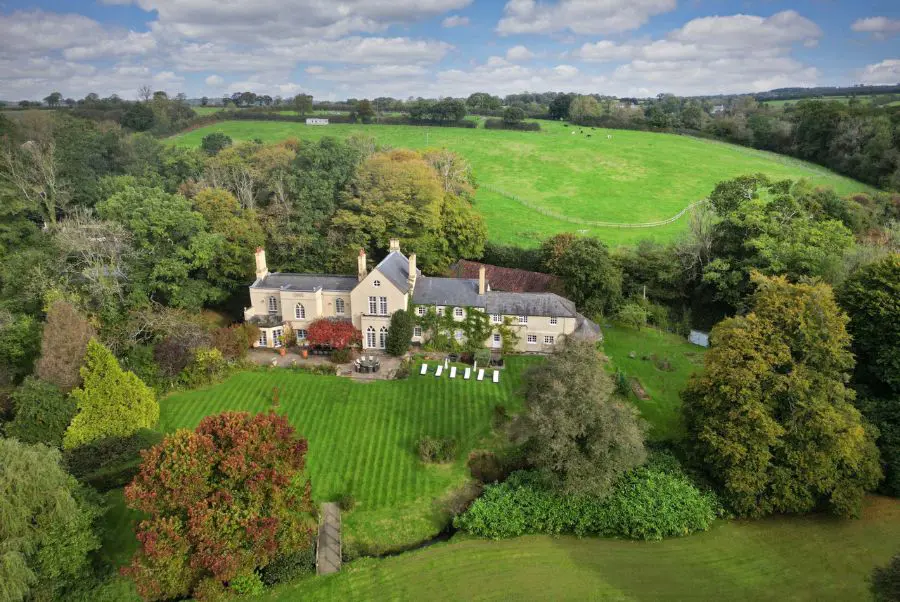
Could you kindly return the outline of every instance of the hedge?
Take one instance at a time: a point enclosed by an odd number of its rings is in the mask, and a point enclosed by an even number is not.
[[[477,536],[499,539],[529,534],[552,534],[573,533],[579,536],[596,535],[642,540],[658,540],[707,530],[720,511],[720,505],[713,494],[699,491],[685,475],[658,467],[645,466],[631,471],[620,480],[611,494],[601,499],[589,496],[563,496],[549,489],[538,473],[523,471],[513,473],[506,482],[486,487],[483,495],[463,514],[454,518],[454,526]]]
[[[510,123],[506,122],[501,119],[486,119],[484,125],[486,129],[498,129],[524,131],[539,131],[541,128],[539,123],[533,122],[516,122]]]

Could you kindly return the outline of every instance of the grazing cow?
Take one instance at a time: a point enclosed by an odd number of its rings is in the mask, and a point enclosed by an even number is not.
[[[587,134],[586,137],[589,138],[591,137],[591,134]]]
[[[612,139],[612,135],[608,135],[607,138],[608,139]]]

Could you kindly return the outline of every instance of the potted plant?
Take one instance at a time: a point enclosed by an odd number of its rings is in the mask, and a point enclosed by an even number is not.
[[[303,359],[307,359],[308,357],[308,349],[307,347],[303,347],[301,350],[301,355]]]
[[[279,348],[279,355],[283,357],[286,355],[286,350],[284,346],[283,346]]]

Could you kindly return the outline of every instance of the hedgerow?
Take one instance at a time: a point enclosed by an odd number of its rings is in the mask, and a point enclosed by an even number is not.
[[[483,495],[463,514],[454,519],[454,526],[475,535],[496,539],[532,534],[554,534],[573,533],[579,536],[596,535],[643,540],[657,540],[707,530],[719,512],[719,504],[713,494],[701,491],[682,473],[651,464],[630,471],[619,481],[611,494],[603,499],[590,496],[563,496],[551,490],[539,473],[526,471],[514,472],[506,482],[486,487]]]

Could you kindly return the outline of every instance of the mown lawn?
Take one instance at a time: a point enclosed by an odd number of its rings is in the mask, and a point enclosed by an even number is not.
[[[575,600],[682,601],[686,600],[795,601],[852,601],[869,599],[866,580],[874,566],[883,564],[897,551],[900,540],[900,501],[893,499],[870,496],[861,520],[841,520],[818,516],[745,521],[717,522],[709,532],[657,542],[640,542],[591,538],[531,536],[497,542],[465,539],[382,560],[365,559],[345,565],[341,573],[327,577],[305,579],[276,588],[258,600]]]
[[[651,425],[650,438],[656,440],[670,440],[680,437],[683,433],[680,409],[681,403],[679,395],[691,374],[702,369],[704,348],[690,344],[683,337],[667,333],[651,328],[644,328],[639,331],[632,328],[604,325],[604,351],[609,358],[612,371],[617,368],[625,372],[628,377],[636,377],[650,398],[644,401],[633,395],[629,395],[640,410],[642,415]],[[663,370],[658,365],[667,359],[670,370]],[[628,357],[634,351],[635,358]]]
[[[476,206],[484,214],[490,238],[497,242],[534,246],[545,237],[559,232],[586,231],[615,246],[650,238],[662,241],[674,239],[685,228],[685,218],[664,226],[649,228],[592,227],[547,216],[501,193],[514,195],[537,207],[568,218],[619,223],[647,223],[671,217],[693,202],[706,197],[718,181],[744,174],[762,172],[778,178],[807,178],[818,184],[833,186],[842,194],[871,189],[867,186],[835,174],[819,166],[767,152],[683,136],[632,131],[564,127],[562,123],[542,122],[542,132],[526,132],[430,127],[335,124],[324,127],[308,127],[301,123],[235,121],[218,123],[170,138],[170,143],[197,147],[206,134],[220,130],[236,140],[260,139],[271,142],[288,138],[317,139],[326,136],[372,135],[383,145],[412,148],[445,147],[464,155],[472,164],[478,181],[484,185],[476,193]]]
[[[356,508],[345,516],[345,543],[379,551],[415,543],[438,533],[447,520],[437,502],[467,482],[466,453],[484,444],[491,435],[491,417],[497,404],[518,412],[522,402],[516,394],[520,374],[533,358],[512,357],[498,384],[413,374],[408,380],[362,383],[339,377],[311,375],[284,369],[243,372],[212,388],[176,394],[161,400],[161,429],[169,431],[179,428],[194,428],[204,416],[230,410],[261,412],[269,409],[275,386],[279,389],[280,409],[309,443],[308,466],[316,501],[327,501],[347,493],[355,498]],[[458,442],[458,461],[448,465],[425,465],[417,458],[416,445],[421,436],[454,437]]]

